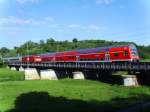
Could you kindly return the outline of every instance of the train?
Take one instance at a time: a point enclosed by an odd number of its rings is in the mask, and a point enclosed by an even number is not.
[[[23,56],[19,61],[26,63],[40,63],[57,62],[123,62],[121,61],[128,62],[138,62],[139,60],[139,55],[136,46],[133,44],[129,44],[127,45],[118,45],[102,47],[87,49],[82,49],[69,51],[59,52],[49,53],[45,54],[35,55]]]

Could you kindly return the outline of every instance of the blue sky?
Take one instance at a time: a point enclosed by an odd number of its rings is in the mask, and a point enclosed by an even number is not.
[[[42,39],[46,40],[47,39],[52,37],[56,40],[67,40],[71,41],[74,38],[78,38],[79,40],[90,39],[98,39],[120,41],[132,41],[138,44],[143,45],[150,45],[150,0],[0,0],[0,47],[4,46],[9,48],[13,48],[14,46],[18,46],[29,40],[37,42]]]

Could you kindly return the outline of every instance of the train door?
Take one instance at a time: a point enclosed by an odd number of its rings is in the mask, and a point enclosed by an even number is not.
[[[105,61],[110,61],[110,54],[105,54]]]

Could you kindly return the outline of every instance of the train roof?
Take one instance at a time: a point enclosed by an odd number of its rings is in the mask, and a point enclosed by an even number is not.
[[[5,60],[10,59],[10,60],[13,59],[18,59],[22,57],[5,57],[7,58],[2,58],[3,60],[7,59]]]
[[[105,50],[103,51],[108,50],[111,48],[120,47],[127,47],[132,46],[133,47],[134,46],[136,48],[134,44],[128,44],[124,45],[114,45],[101,47],[93,48],[84,49],[74,50],[72,50],[78,52],[82,51],[95,50]]]
[[[123,45],[115,45],[100,47],[95,48],[81,49],[73,50],[58,52],[52,52],[38,55],[41,56],[45,56],[50,55],[48,56],[53,55],[54,55],[58,53],[63,53],[70,52],[74,52],[83,53],[85,51],[100,51],[107,52],[110,48],[121,47],[126,47],[135,48],[137,47],[133,44],[127,44]]]
[[[48,53],[40,54],[40,56],[47,55],[51,55],[56,53],[54,52],[50,52]]]

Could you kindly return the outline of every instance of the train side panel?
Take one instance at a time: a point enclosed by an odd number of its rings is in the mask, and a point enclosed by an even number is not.
[[[110,56],[110,60],[113,61],[131,61],[131,56],[129,47],[121,47],[119,48],[110,48],[109,52]]]
[[[36,62],[34,63],[39,62],[43,61],[42,60],[40,56],[32,55],[33,56],[28,56],[22,57],[22,62],[28,63],[27,62],[33,63]]]

